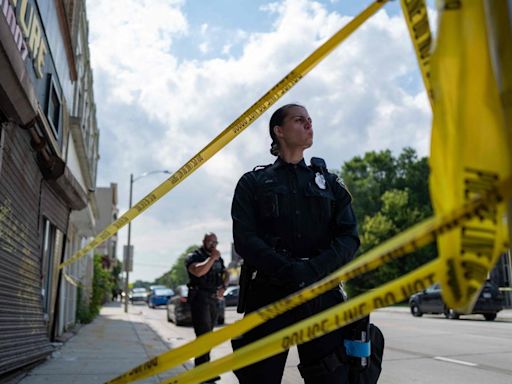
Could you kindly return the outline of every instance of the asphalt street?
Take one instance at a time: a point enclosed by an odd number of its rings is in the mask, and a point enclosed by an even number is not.
[[[407,307],[395,307],[376,311],[372,315],[372,321],[383,330],[386,341],[383,370],[379,383],[386,384],[425,383],[479,383],[512,384],[512,311],[501,311],[495,321],[485,321],[482,315],[463,316],[458,320],[448,320],[442,315],[425,315],[420,318],[412,317]],[[189,327],[179,327],[167,322],[164,307],[154,310],[139,304],[139,316],[158,332],[164,340],[172,345],[180,345],[194,339],[193,329]],[[303,382],[296,367],[299,363],[297,351],[293,348],[289,354],[283,383],[288,384]],[[226,342],[212,351],[213,358],[221,357],[232,351],[230,345]],[[226,309],[226,322],[231,323],[241,317],[232,306]],[[236,379],[232,373],[222,374],[222,383],[237,383]]]
[[[386,384],[434,383],[439,384],[475,383],[512,384],[512,310],[501,311],[495,321],[485,321],[482,315],[465,316],[458,320],[449,320],[440,315],[425,315],[420,318],[412,317],[407,307],[392,307],[372,312],[372,321],[382,329],[386,339],[383,368],[379,383]],[[168,322],[165,307],[150,309],[144,304],[130,305],[128,313],[124,313],[122,303],[110,303],[103,308],[100,315],[90,324],[82,326],[76,334],[57,348],[50,358],[35,368],[22,373],[14,383],[25,384],[40,384],[44,383],[59,384],[88,384],[103,383],[168,350],[193,340],[195,336],[191,326],[177,326]],[[283,380],[283,384],[302,383],[297,367],[298,359],[296,348],[291,348]],[[156,383],[192,368],[191,360],[164,373],[138,382],[145,383]],[[213,360],[231,353],[230,343],[225,343],[212,350]],[[228,307],[226,313],[226,324],[232,323],[241,317],[233,307]],[[218,383],[229,384],[238,382],[232,372],[225,372]]]

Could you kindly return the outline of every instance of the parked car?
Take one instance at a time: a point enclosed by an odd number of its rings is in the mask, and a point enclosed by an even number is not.
[[[131,292],[129,294],[129,298],[130,302],[134,303],[137,302],[146,302],[147,300],[147,296],[148,294],[146,288],[133,288]]]
[[[170,298],[167,304],[167,320],[170,322],[174,322],[177,326],[191,324],[192,320],[190,306],[188,302],[188,294],[189,288],[185,285],[181,285],[176,288],[174,296]],[[217,301],[218,305],[218,315],[217,324],[221,325],[225,323],[225,304],[224,299],[220,299]]]
[[[174,291],[167,287],[163,286],[159,286],[159,288],[153,288],[150,292],[147,301],[150,308],[154,308],[161,305],[167,305],[167,303],[172,296],[174,296]]]
[[[149,287],[149,291],[151,291],[156,288],[168,288],[167,286],[163,285],[150,285]]]
[[[444,314],[446,318],[453,319],[459,318],[462,314],[458,313],[454,310],[446,306],[442,299],[440,285],[436,284],[412,296],[409,301],[412,316],[420,317],[424,314]],[[482,314],[486,320],[490,321],[495,320],[497,313],[503,309],[503,297],[497,286],[489,280],[486,280],[471,314]]]
[[[230,286],[228,287],[227,287],[224,293],[224,296],[225,306],[237,306],[238,304],[239,294],[239,290],[240,290],[239,286]]]

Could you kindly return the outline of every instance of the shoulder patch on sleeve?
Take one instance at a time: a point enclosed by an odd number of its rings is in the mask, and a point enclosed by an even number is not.
[[[336,176],[336,180],[339,185],[345,189],[348,189],[345,184],[343,179],[339,176]]]
[[[352,196],[348,188],[344,182],[344,181],[340,176],[336,176],[336,182],[344,189],[348,192],[351,198],[352,198]]]

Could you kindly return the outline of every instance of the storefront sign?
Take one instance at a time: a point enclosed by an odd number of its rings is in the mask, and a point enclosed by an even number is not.
[[[0,6],[15,42],[23,60],[25,60],[29,53],[32,59],[35,73],[38,79],[43,77],[43,69],[48,51],[47,45],[45,41],[44,32],[35,3],[28,0],[0,0]]]

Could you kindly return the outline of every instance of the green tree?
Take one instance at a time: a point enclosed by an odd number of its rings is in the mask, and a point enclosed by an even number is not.
[[[155,280],[155,283],[165,285],[172,288],[175,288],[179,285],[186,284],[188,281],[188,274],[185,265],[185,258],[192,252],[200,247],[197,245],[191,245],[179,256],[174,264],[169,271],[160,277]]]
[[[121,285],[120,276],[123,270],[123,263],[119,260],[112,269],[111,273],[112,275],[114,288],[118,289],[122,289]]]
[[[361,246],[358,252],[358,256],[365,253],[385,241],[431,215],[432,211],[428,189],[428,177],[429,173],[428,162],[427,158],[418,158],[413,148],[405,148],[396,159],[389,150],[378,152],[368,152],[362,157],[356,157],[344,164],[341,170],[341,175],[353,195],[353,205],[359,225]],[[376,270],[354,279],[347,284],[349,291],[354,295],[365,291],[398,277],[436,257],[436,247],[431,245],[381,267]]]
[[[341,170],[341,175],[350,190],[351,194],[355,197],[353,206],[358,222],[362,223],[366,215],[376,214],[381,208],[381,203],[380,198],[385,191],[393,188],[396,180],[396,160],[392,155],[390,150],[379,152],[367,152],[362,158],[357,156],[344,164]]]

